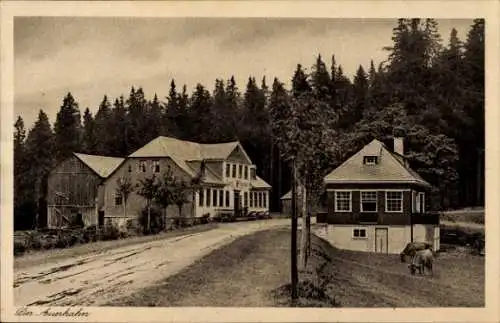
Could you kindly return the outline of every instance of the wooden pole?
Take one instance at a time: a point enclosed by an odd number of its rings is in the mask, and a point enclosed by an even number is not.
[[[295,158],[292,161],[292,198],[291,202],[292,206],[292,222],[291,245],[291,292],[292,304],[296,301],[298,297],[297,292],[298,274],[297,263],[297,216],[296,178],[296,171]]]

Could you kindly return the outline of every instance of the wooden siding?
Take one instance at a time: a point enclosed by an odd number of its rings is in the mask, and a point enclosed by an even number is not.
[[[50,228],[64,226],[69,226],[75,223],[79,214],[81,215],[85,225],[96,224],[96,198],[98,195],[98,187],[102,180],[101,177],[96,174],[87,166],[76,157],[72,156],[57,166],[49,175],[47,189],[47,226]]]
[[[102,179],[77,158],[73,156],[62,163],[48,175],[48,188],[47,201],[49,205],[63,205],[86,206],[91,206],[95,205],[95,199],[97,195],[97,187]],[[61,193],[68,197],[67,199],[59,197],[57,193]]]
[[[328,223],[333,224],[367,224],[390,225],[409,225],[412,223],[436,223],[435,217],[426,215],[416,216],[411,217],[412,211],[412,189],[417,188],[407,185],[398,184],[390,185],[369,185],[355,186],[349,184],[347,185],[328,186],[328,213],[324,220]],[[403,208],[402,212],[386,212],[385,207],[386,190],[403,190]],[[360,207],[360,190],[372,190],[377,191],[377,212],[361,212]],[[351,190],[351,212],[335,212],[335,190]]]

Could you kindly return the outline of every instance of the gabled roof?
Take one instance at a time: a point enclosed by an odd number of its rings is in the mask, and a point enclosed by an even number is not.
[[[411,183],[426,186],[430,186],[430,184],[424,180],[413,170],[409,166],[406,161],[402,156],[392,152],[380,141],[375,139],[368,144],[338,167],[335,169],[324,178],[326,184],[349,183]],[[363,160],[364,156],[378,156],[378,163],[374,165],[364,165]]]
[[[108,177],[124,160],[124,158],[110,157],[106,156],[92,155],[78,153],[74,153],[74,155],[91,169],[101,177],[104,178]]]
[[[213,144],[202,144],[169,137],[161,136],[156,138],[130,155],[128,157],[176,157],[185,161],[200,161],[204,159],[224,159],[228,157],[236,147],[240,146],[239,141]]]
[[[263,189],[270,189],[271,187],[270,185],[261,178],[258,176],[256,176],[256,179],[251,180],[251,184],[252,188]]]
[[[169,157],[182,169],[191,176],[195,176],[198,172],[200,167],[199,162],[203,160],[219,160],[226,159],[238,146],[244,153],[243,149],[238,141],[232,142],[212,144],[202,144],[189,141],[181,140],[171,137],[159,136],[147,144],[130,155],[129,157],[143,158],[164,157]],[[222,179],[214,172],[207,167],[205,180],[209,183],[221,183]]]

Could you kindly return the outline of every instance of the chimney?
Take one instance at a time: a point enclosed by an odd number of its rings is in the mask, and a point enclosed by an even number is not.
[[[394,137],[394,146],[393,148],[394,152],[402,156],[404,156],[404,138],[400,137]]]

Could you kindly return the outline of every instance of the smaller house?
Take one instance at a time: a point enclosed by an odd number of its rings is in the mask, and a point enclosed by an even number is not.
[[[291,215],[292,213],[292,200],[291,202],[292,196],[292,191],[290,190],[284,195],[280,198],[281,204],[281,213],[285,215]],[[296,200],[297,209],[298,215],[302,209],[302,205],[303,201],[302,197],[301,190],[299,187],[297,190],[297,202]]]
[[[122,158],[74,153],[69,157],[58,165],[49,173],[47,190],[47,224],[48,228],[70,226],[74,224],[83,222],[85,226],[101,224],[100,225],[104,224],[103,214],[98,214],[98,210],[103,206],[104,202],[103,181],[125,160]]]
[[[439,216],[427,211],[431,185],[412,169],[404,156],[404,142],[402,138],[394,138],[394,147],[393,151],[380,141],[375,139],[360,150],[324,178],[328,199],[328,214],[320,221],[326,224],[319,233],[337,247],[342,249],[386,253],[399,253],[409,241],[425,241],[431,243],[435,250],[439,250]]]

